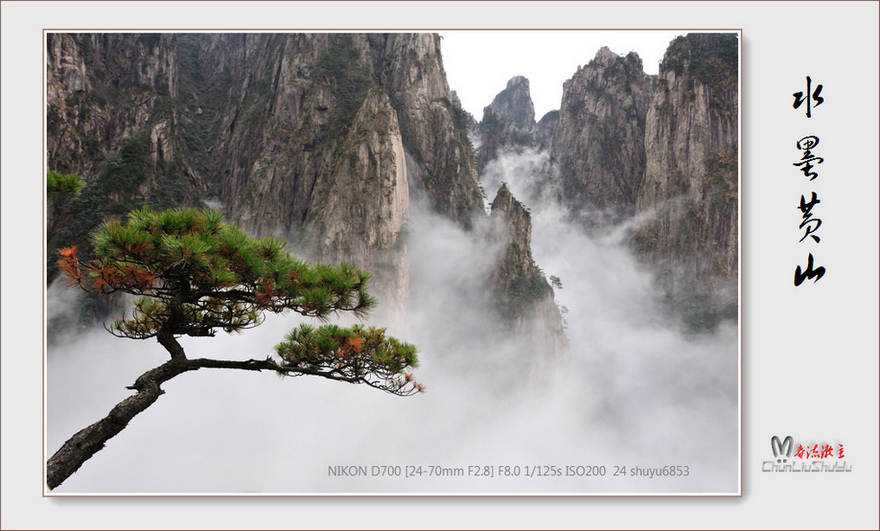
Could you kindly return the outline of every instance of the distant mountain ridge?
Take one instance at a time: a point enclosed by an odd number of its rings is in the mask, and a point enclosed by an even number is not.
[[[526,78],[517,75],[485,110],[479,130],[479,164],[482,169],[504,153],[520,152],[525,148],[547,153],[562,204],[588,227],[597,229],[629,219],[638,220],[631,236],[631,249],[655,272],[658,287],[691,325],[700,329],[737,316],[738,240],[738,44],[735,34],[697,34],[679,37],[669,45],[656,79],[644,73],[638,54],[617,55],[605,46],[564,84],[560,109],[549,113],[536,125]],[[543,167],[535,181],[547,180],[548,170]]]

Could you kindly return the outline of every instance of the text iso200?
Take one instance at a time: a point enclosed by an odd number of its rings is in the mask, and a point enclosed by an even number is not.
[[[565,467],[565,477],[600,477],[605,476],[606,472],[605,466],[594,466],[569,465]]]

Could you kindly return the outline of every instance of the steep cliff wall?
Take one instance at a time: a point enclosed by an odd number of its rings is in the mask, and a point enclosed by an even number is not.
[[[483,201],[479,188],[472,146],[468,137],[468,115],[456,102],[446,80],[441,53],[440,35],[424,33],[412,34],[392,33],[388,34],[371,34],[367,36],[372,51],[373,65],[379,83],[388,94],[392,105],[397,109],[401,132],[408,161],[407,168],[413,194],[417,197],[424,196],[433,209],[456,221],[462,226],[469,227],[474,217],[483,213]]]
[[[255,235],[277,235],[296,241],[302,251],[318,259],[348,259],[367,263],[386,252],[407,219],[409,186],[435,210],[466,226],[483,210],[465,112],[455,105],[445,78],[437,35],[427,34],[318,34],[50,34],[48,39],[49,161],[50,170],[79,173],[87,181],[105,174],[62,210],[78,233],[50,234],[50,241],[85,241],[89,230],[109,212],[117,216],[144,204],[159,208],[206,202],[224,209],[230,218]],[[367,236],[367,242],[343,242],[328,216],[340,214],[339,205],[346,205],[347,229]],[[351,181],[354,173],[364,182],[361,191],[378,195],[354,195],[339,182]],[[322,214],[328,204],[337,208]]]
[[[538,121],[537,126],[544,140],[546,148],[552,152],[552,142],[559,119],[559,110],[553,110],[548,112]]]
[[[474,152],[468,136],[471,119],[460,107],[446,83],[438,36],[429,34],[247,34],[130,34],[50,35],[48,62],[50,145],[49,169],[79,173],[89,182],[79,196],[68,198],[58,212],[68,223],[49,234],[50,279],[55,247],[78,243],[86,252],[88,234],[98,223],[144,205],[161,208],[189,205],[218,207],[250,234],[278,236],[290,240],[295,252],[309,259],[331,262],[351,261],[374,273],[373,288],[385,305],[401,308],[407,298],[410,279],[407,226],[412,201],[417,200],[466,229],[485,214]],[[500,266],[500,277],[487,281],[486,296],[497,294],[508,303],[502,311],[518,334],[542,351],[558,352],[565,339],[550,288],[530,257],[527,212],[500,205],[493,217],[503,226],[494,233],[514,246]],[[538,135],[526,83],[527,127]],[[76,155],[93,142],[98,147],[78,159]],[[514,113],[518,104],[503,110]]]
[[[531,251],[531,238],[532,226],[529,212],[513,195],[506,186],[502,186],[491,205],[492,238],[506,243],[497,266],[493,271],[490,285],[495,294],[499,316],[524,343],[527,351],[538,353],[541,360],[567,358],[569,351],[568,341],[563,331],[561,314],[554,301],[554,294],[542,271],[534,262]]]
[[[214,120],[208,125],[217,162],[212,172],[219,198],[226,210],[249,232],[260,235],[271,234],[293,239],[320,207],[315,188],[321,180],[332,180],[341,166],[358,147],[349,137],[355,117],[375,84],[369,68],[368,51],[364,39],[342,34],[221,34],[199,42],[199,63],[203,65],[202,76],[207,83],[226,87]],[[308,250],[320,256],[327,250],[318,248]]]
[[[641,59],[633,52],[622,58],[605,47],[598,51],[594,59],[584,67],[579,68],[572,78],[564,83],[562,100],[552,142],[554,158],[558,163],[564,203],[575,212],[581,212],[588,207],[603,210],[615,221],[626,215],[632,215],[645,168],[644,136],[645,118],[651,97],[651,80],[643,71]]]
[[[690,34],[674,41],[667,50],[661,65],[655,94],[648,112],[645,139],[647,159],[644,182],[639,193],[637,211],[645,219],[632,236],[633,247],[647,263],[656,268],[661,285],[676,306],[697,326],[710,325],[722,317],[736,317],[738,258],[738,48],[736,35]]]
[[[353,260],[377,271],[377,281],[398,294],[405,292],[407,269],[401,258],[388,259],[392,252],[405,256],[400,237],[408,216],[410,189],[435,210],[466,226],[480,210],[481,200],[464,112],[453,104],[439,52],[439,39],[429,34],[290,34],[282,35],[216,35],[200,47],[200,63],[211,66],[202,76],[211,83],[221,83],[227,77],[244,81],[234,84],[210,128],[217,139],[217,152],[228,154],[213,172],[223,204],[250,232],[279,234],[297,241],[304,252],[320,260]]]
[[[135,36],[128,34],[51,34],[47,34],[47,145],[50,168],[66,173],[76,173],[87,179],[94,175],[109,153],[117,152],[122,141],[144,130],[151,130],[151,153],[165,161],[173,160],[174,152],[164,131],[174,125],[174,109],[171,103],[177,94],[177,67],[175,59],[176,40],[173,35],[147,34]]]
[[[201,177],[189,164],[186,146],[181,136],[180,110],[178,106],[179,76],[177,56],[177,35],[158,34],[51,34],[47,35],[47,170],[78,174],[87,184],[78,196],[54,197],[48,212],[49,267],[50,279],[54,272],[53,250],[59,245],[77,245],[88,253],[88,233],[101,222],[146,204],[158,208],[167,208],[197,201],[204,187]]]
[[[309,215],[309,234],[317,239],[315,247],[322,251],[317,260],[325,262],[351,261],[374,273],[374,284],[387,298],[400,304],[408,295],[409,269],[406,241],[406,228],[409,216],[409,188],[407,184],[405,153],[395,113],[386,93],[371,89],[355,117],[342,148],[349,158],[340,161],[332,178],[319,180],[314,188],[315,205]]]

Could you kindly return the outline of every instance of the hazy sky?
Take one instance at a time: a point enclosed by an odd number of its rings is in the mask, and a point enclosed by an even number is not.
[[[443,60],[450,88],[456,91],[465,109],[479,121],[482,117],[483,108],[491,103],[495,96],[505,88],[508,80],[517,75],[528,77],[537,120],[550,110],[558,109],[561,100],[563,83],[572,77],[579,66],[589,63],[601,47],[607,46],[615,53],[626,54],[633,50],[641,57],[646,74],[657,74],[659,63],[671,40],[685,32],[664,30],[642,31],[629,30],[521,31],[498,30],[494,31],[441,31]]]

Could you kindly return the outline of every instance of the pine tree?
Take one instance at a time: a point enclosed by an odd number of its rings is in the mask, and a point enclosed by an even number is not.
[[[77,194],[84,187],[86,183],[80,179],[76,174],[62,174],[58,172],[50,171],[47,174],[47,195],[50,196],[62,194]]]
[[[204,368],[218,368],[276,372],[284,376],[312,375],[350,383],[362,383],[403,397],[422,391],[424,387],[414,381],[411,370],[417,366],[417,347],[385,335],[385,330],[356,325],[349,328],[326,324],[317,327],[304,324],[290,332],[271,357],[243,361],[187,358],[177,336],[214,336],[217,330],[236,332],[261,324],[267,311],[280,314],[290,311],[324,320],[335,312],[350,312],[363,318],[377,302],[367,291],[368,273],[349,265],[312,265],[291,256],[285,250],[286,242],[272,238],[252,238],[234,225],[222,223],[223,214],[209,210],[181,209],[158,212],[145,208],[131,212],[126,223],[110,221],[92,234],[97,260],[85,261],[78,259],[76,246],[58,250],[58,266],[74,285],[96,294],[122,292],[137,296],[133,312],[106,328],[116,336],[137,339],[156,338],[171,356],[167,362],[141,375],[129,388],[137,392],[116,405],[106,417],[76,433],[47,462],[47,482],[50,489],[58,486],[162,394],[161,384],[183,373]]]

